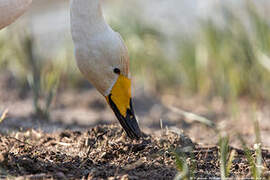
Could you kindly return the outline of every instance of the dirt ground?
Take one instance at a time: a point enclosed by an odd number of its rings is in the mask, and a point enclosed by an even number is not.
[[[84,131],[66,131],[50,134],[43,133],[38,131],[30,130],[22,133],[18,132],[11,135],[2,135],[0,138],[0,163],[2,170],[1,174],[2,178],[22,176],[26,178],[35,179],[53,178],[58,179],[100,179],[104,178],[115,179],[173,179],[177,172],[173,152],[185,152],[185,148],[193,148],[193,150],[185,153],[188,164],[195,163],[194,177],[199,178],[216,178],[220,177],[219,163],[218,158],[218,149],[216,146],[208,147],[202,147],[193,143],[188,137],[184,136],[181,132],[163,131],[162,136],[150,136],[138,141],[132,141],[126,137],[121,128],[117,125],[103,125]],[[230,176],[236,178],[244,177],[247,178],[252,176],[243,150],[231,148],[236,151],[236,155],[233,161]],[[270,169],[270,154],[267,150],[262,152],[265,165]],[[192,154],[195,158],[190,158]]]
[[[173,179],[177,173],[174,153],[183,152],[187,158],[188,165],[195,164],[194,173],[195,178],[220,178],[219,162],[217,142],[219,136],[214,130],[182,114],[182,110],[194,113],[212,120],[221,131],[230,135],[230,150],[235,150],[236,154],[229,176],[236,178],[243,177],[247,178],[251,177],[251,172],[236,134],[240,133],[246,141],[249,147],[253,147],[255,140],[253,125],[251,116],[255,113],[260,123],[261,137],[262,135],[264,175],[269,178],[270,170],[270,118],[269,105],[261,103],[255,112],[251,112],[250,104],[247,100],[238,102],[237,113],[231,114],[232,108],[225,104],[218,98],[208,102],[196,97],[190,98],[180,97],[176,99],[174,96],[166,95],[158,97],[145,93],[139,88],[135,90],[134,106],[142,129],[148,136],[138,141],[132,141],[127,138],[103,99],[94,89],[70,90],[60,90],[57,95],[52,106],[50,120],[46,121],[32,115],[33,112],[31,94],[27,92],[22,92],[12,83],[12,79],[0,77],[0,110],[9,109],[8,117],[0,125],[0,178],[19,178],[42,179],[50,178],[61,179],[107,179]],[[171,105],[177,109],[170,109]]]
[[[0,148],[1,152],[0,157],[3,178],[17,176],[23,176],[32,179],[52,178],[61,179],[77,179],[81,178],[98,179],[102,178],[121,179],[173,179],[177,172],[175,164],[175,158],[172,152],[183,151],[188,147],[194,149],[185,153],[187,157],[191,156],[191,151],[194,155],[194,159],[190,158],[186,159],[188,163],[196,162],[196,170],[194,174],[195,178],[215,178],[220,177],[218,158],[218,149],[216,146],[210,147],[202,147],[195,144],[187,137],[180,133],[169,131],[164,131],[161,137],[150,136],[138,141],[132,141],[126,137],[121,128],[117,125],[103,125],[84,131],[65,131],[58,133],[48,134],[32,130],[21,133],[17,132],[10,135],[2,135],[0,139]],[[243,151],[238,149],[234,149],[237,154],[233,162],[230,175],[232,177],[250,177],[251,175],[249,167]],[[266,166],[270,168],[270,153],[267,151],[263,151],[263,156]]]

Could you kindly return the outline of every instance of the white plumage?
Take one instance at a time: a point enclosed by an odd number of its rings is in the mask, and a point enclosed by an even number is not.
[[[141,133],[132,107],[131,90],[131,81],[129,73],[129,61],[127,49],[120,35],[116,32],[106,23],[102,14],[101,6],[99,0],[71,0],[71,31],[75,48],[75,54],[78,66],[83,75],[87,78],[106,99],[124,129],[130,138],[141,138]]]
[[[0,0],[0,29],[1,29],[10,24],[13,22],[25,12],[29,6],[31,4],[32,0]]]
[[[75,48],[75,54],[78,66],[80,70],[89,81],[96,87],[99,92],[105,96],[108,95],[112,87],[117,79],[118,75],[113,72],[114,68],[119,68],[123,74],[123,75],[128,76],[129,66],[129,62],[127,50],[120,35],[116,32],[112,30],[110,26],[106,23],[102,14],[100,5],[99,0],[71,0],[71,30]]]

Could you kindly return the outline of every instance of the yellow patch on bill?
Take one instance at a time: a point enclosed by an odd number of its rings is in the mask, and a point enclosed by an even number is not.
[[[111,99],[117,107],[119,111],[123,117],[127,117],[126,116],[127,109],[130,109],[131,88],[131,80],[128,78],[122,75],[119,75],[119,76],[111,91]]]

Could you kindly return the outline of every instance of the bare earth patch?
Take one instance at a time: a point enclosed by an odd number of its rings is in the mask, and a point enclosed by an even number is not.
[[[32,130],[14,133],[10,135],[1,135],[0,140],[0,157],[1,177],[24,177],[36,179],[52,178],[61,179],[78,179],[82,178],[99,179],[109,178],[114,179],[173,179],[178,171],[175,165],[175,158],[173,152],[185,152],[187,158],[187,162],[190,164],[195,162],[196,166],[194,172],[196,178],[202,177],[206,178],[220,177],[218,151],[218,147],[202,147],[192,142],[189,138],[178,132],[164,130],[160,136],[148,136],[141,140],[137,141],[131,141],[124,133],[118,125],[104,125],[102,126],[97,126],[91,129],[83,131],[66,131],[48,134]],[[236,150],[236,156],[233,162],[230,175],[232,177],[251,177],[250,168],[242,150],[230,148]],[[265,167],[270,167],[270,155],[269,151],[263,150],[263,156]],[[188,147],[192,147],[193,151],[184,151]],[[190,158],[194,155],[194,159]]]

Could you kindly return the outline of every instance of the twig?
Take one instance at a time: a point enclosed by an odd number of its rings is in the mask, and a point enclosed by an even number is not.
[[[72,146],[72,144],[68,143],[61,142],[57,141],[53,141],[55,142],[51,142],[53,143],[64,146]]]
[[[195,121],[197,121],[207,125],[211,127],[215,127],[215,123],[208,119],[202,116],[200,116],[196,114],[182,110],[178,108],[172,106],[168,106],[169,109],[173,112],[183,116],[188,119]]]
[[[31,144],[20,140],[14,137],[8,136],[7,137],[17,141],[21,143],[26,144],[33,147],[34,145]]]
[[[8,109],[5,109],[0,118],[0,123],[6,118],[8,113]]]

